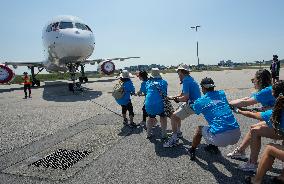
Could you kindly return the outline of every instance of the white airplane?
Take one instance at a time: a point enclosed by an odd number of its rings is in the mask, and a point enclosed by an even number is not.
[[[70,72],[71,79],[73,83],[69,85],[69,90],[72,90],[74,86],[76,78],[75,75],[80,66],[81,72],[81,77],[79,77],[80,83],[84,82],[88,82],[88,78],[85,76],[84,69],[85,64],[93,64],[98,63],[98,71],[105,74],[109,75],[113,73],[115,69],[115,64],[111,61],[116,60],[123,61],[127,59],[136,58],[141,58],[139,57],[127,57],[104,59],[87,60],[92,54],[95,48],[95,43],[94,34],[90,27],[77,17],[71,16],[58,16],[47,23],[43,30],[42,38],[45,49],[44,51],[47,59],[41,62],[5,62],[5,64],[0,66],[0,83],[6,83],[11,81],[14,77],[14,73],[12,69],[7,66],[12,65],[15,69],[19,66],[27,66],[31,71],[31,75],[32,85],[40,86],[40,82],[34,77],[45,68],[49,72]],[[39,72],[36,75],[33,68],[38,67]]]

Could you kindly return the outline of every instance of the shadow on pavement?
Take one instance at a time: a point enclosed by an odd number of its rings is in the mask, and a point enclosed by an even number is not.
[[[102,79],[94,81],[87,82],[90,83],[103,82],[112,82],[117,80],[120,78],[113,78],[109,79]]]
[[[191,145],[191,142],[183,138],[179,140],[179,145],[175,147],[171,148],[164,148],[163,145],[164,141],[161,140],[161,130],[160,126],[155,126],[157,127],[153,128],[153,135],[154,135],[149,141],[154,144],[155,148],[156,155],[160,157],[163,157],[176,158],[187,154],[188,145]]]
[[[218,184],[219,183],[244,183],[245,177],[247,173],[244,172],[237,168],[238,164],[231,162],[226,158],[223,157],[222,154],[213,154],[209,153],[204,150],[204,144],[203,144],[199,146],[199,148],[196,153],[196,158],[195,162],[202,168],[212,173],[212,174],[215,178]],[[218,166],[223,167],[230,173],[228,174],[220,171],[216,165],[220,165]]]
[[[121,128],[121,132],[117,135],[122,136],[129,136],[133,134],[139,134],[143,132],[143,127],[142,127],[138,125],[139,126],[135,127],[124,126]]]
[[[95,99],[102,95],[102,92],[100,91],[92,91],[92,89],[84,87],[84,84],[82,84],[83,89],[82,93],[81,91],[77,91],[74,93],[68,90],[68,84],[64,82],[57,82],[57,85],[45,85],[43,88],[43,99],[47,101],[64,102],[69,102],[86,101]]]

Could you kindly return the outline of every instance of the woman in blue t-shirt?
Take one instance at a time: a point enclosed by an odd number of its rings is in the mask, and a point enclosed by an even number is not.
[[[120,75],[120,81],[123,85],[124,93],[122,97],[123,98],[116,99],[116,101],[122,108],[122,115],[124,119],[123,122],[124,125],[128,125],[131,127],[135,127],[136,125],[133,121],[134,114],[132,102],[131,104],[131,95],[135,94],[135,88],[131,80],[130,79],[130,74],[127,70],[123,70],[121,74]],[[130,124],[128,124],[128,120],[126,117],[127,110],[129,112],[129,116]]]
[[[275,159],[278,159],[283,162],[284,160],[284,148],[283,144],[281,145],[277,144],[273,144],[269,143],[266,147],[262,155],[258,165],[257,171],[255,176],[246,178],[246,183],[262,183],[262,180],[268,170],[272,168],[273,163]],[[279,96],[277,99],[273,112],[271,119],[272,125],[275,129],[278,134],[284,136],[284,131],[283,127],[284,123],[284,115],[283,111],[284,107],[284,96]],[[284,183],[284,171],[283,169],[281,175],[272,179],[272,183]]]
[[[272,88],[272,93],[277,99],[278,104],[276,103],[272,111],[271,109],[261,112],[256,112],[246,111],[235,108],[234,111],[245,116],[256,119],[260,120],[261,122],[251,126],[251,130],[247,133],[240,146],[236,148],[233,152],[230,153],[226,156],[236,159],[246,159],[245,151],[250,145],[251,154],[250,152],[250,157],[249,161],[239,167],[242,171],[256,171],[257,165],[257,161],[261,146],[261,137],[265,137],[274,139],[278,140],[280,139],[284,139],[284,137],[280,136],[275,132],[274,127],[271,121],[272,114],[278,113],[278,117],[284,114],[283,106],[279,106],[279,98],[283,99],[284,89],[284,80],[274,84]],[[278,120],[279,124],[278,127],[284,129],[284,118],[280,119],[282,120]]]
[[[271,79],[271,75],[269,71],[265,69],[261,70],[258,70],[255,75],[255,76],[252,80],[252,82],[257,92],[252,94],[250,97],[247,97],[239,99],[234,100],[229,102],[230,105],[236,107],[240,108],[241,107],[245,107],[253,105],[259,103],[263,106],[261,110],[265,110],[273,107],[275,103],[275,97],[273,97],[272,92]]]
[[[162,138],[163,140],[166,136],[167,123],[167,119],[166,115],[164,111],[164,106],[161,94],[162,93],[167,96],[167,87],[168,85],[166,81],[161,78],[160,72],[158,68],[152,68],[149,80],[146,83],[146,91],[145,108],[147,113],[149,117],[147,123],[147,138],[151,138],[152,136],[152,131],[151,133],[152,128],[157,121],[156,120],[156,116],[158,115],[160,116],[160,120],[162,132]]]

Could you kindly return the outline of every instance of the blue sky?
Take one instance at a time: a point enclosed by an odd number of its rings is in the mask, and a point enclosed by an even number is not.
[[[54,0],[44,1],[32,0],[26,1],[18,0],[0,1],[0,18],[1,22],[0,37],[0,62],[11,61],[39,61],[44,60],[41,36],[43,27],[52,17],[65,14],[77,16],[84,20],[95,32],[96,49],[91,58],[104,58],[128,56],[141,56],[141,59],[118,63],[118,67],[140,64],[149,64],[153,63],[169,65],[176,65],[180,63],[196,64],[196,43],[198,39],[199,47],[200,63],[211,64],[216,64],[221,60],[231,60],[237,62],[249,62],[257,60],[270,60],[273,54],[278,54],[282,60],[284,53],[284,10],[284,0],[278,0],[176,0],[82,0],[78,1],[68,0]],[[197,33],[189,27],[196,25],[202,25]],[[89,66],[87,70],[93,70]]]

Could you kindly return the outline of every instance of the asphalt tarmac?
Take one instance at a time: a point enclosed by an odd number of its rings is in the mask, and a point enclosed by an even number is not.
[[[190,161],[186,151],[190,147],[195,127],[208,124],[202,116],[193,115],[182,122],[182,129],[184,137],[180,142],[180,146],[173,148],[163,148],[159,133],[160,128],[158,125],[154,130],[155,136],[153,140],[146,139],[146,132],[142,127],[132,128],[123,126],[121,117],[116,114],[120,114],[121,110],[111,95],[112,88],[117,81],[116,77],[104,77],[96,79],[90,79],[89,83],[83,85],[85,91],[73,93],[68,91],[67,81],[44,82],[41,87],[32,88],[32,98],[24,99],[23,89],[22,85],[0,85],[0,124],[1,128],[0,141],[0,184],[6,184],[39,183],[43,184],[56,183],[93,183],[234,183],[243,183],[245,175],[252,175],[241,171],[237,168],[243,161],[226,158],[226,154],[233,150],[237,145],[220,148],[221,154],[213,155],[204,151],[205,143],[203,139],[197,153],[197,161]],[[216,88],[225,90],[228,100],[249,96],[254,90],[251,81],[256,70],[233,70],[210,72],[195,72],[191,74],[199,83],[203,77],[211,77],[215,82]],[[65,170],[42,166],[36,167],[33,163],[57,151],[62,149],[71,150],[88,151],[89,154]],[[168,92],[170,96],[180,93],[180,86],[177,74],[172,73],[162,75],[168,82]],[[142,120],[142,108],[144,97],[138,97],[132,96],[132,101],[136,115],[134,119],[137,124]],[[235,115],[241,127],[242,138],[253,124],[258,121],[240,115]],[[269,177],[279,175],[282,170],[282,162],[276,161],[272,170],[268,172],[264,182],[269,183]],[[140,89],[140,80],[136,76],[133,80],[136,90]],[[262,148],[273,140],[263,138]],[[284,79],[284,71],[283,68],[280,72],[280,79]],[[171,127],[168,119],[168,126],[169,132]]]

